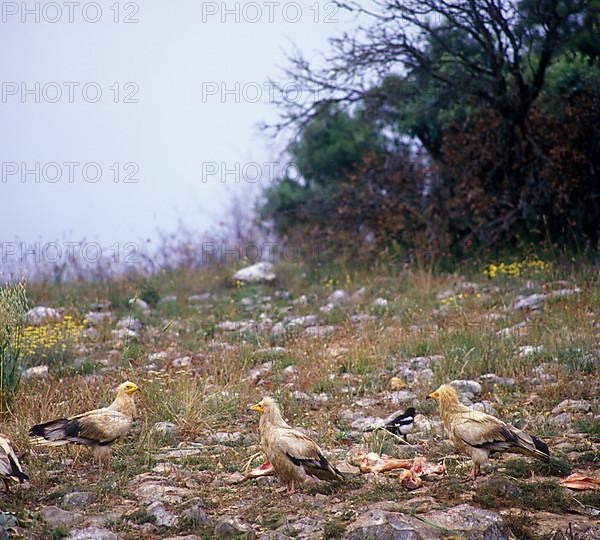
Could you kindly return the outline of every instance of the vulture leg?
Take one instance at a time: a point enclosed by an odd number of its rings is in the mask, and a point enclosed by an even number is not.
[[[287,488],[286,494],[288,495],[291,495],[295,493],[295,482],[293,479],[287,486],[288,490]]]
[[[475,481],[476,477],[481,474],[480,468],[480,464],[473,464],[473,466],[467,477],[465,481]]]

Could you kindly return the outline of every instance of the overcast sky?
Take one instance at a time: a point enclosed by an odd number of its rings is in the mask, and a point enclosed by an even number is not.
[[[126,2],[81,2],[77,5],[67,2],[2,2],[0,41],[1,95],[0,106],[0,161],[2,165],[0,228],[1,242],[21,241],[32,242],[96,240],[106,246],[156,237],[157,231],[172,232],[180,222],[201,232],[222,220],[233,190],[247,188],[237,181],[246,164],[270,162],[278,158],[280,148],[256,129],[258,122],[276,119],[276,108],[269,104],[269,78],[277,80],[294,44],[311,58],[327,48],[327,39],[351,26],[352,18],[326,2],[201,2],[193,0]],[[222,183],[223,163],[229,172]],[[246,168],[247,174],[256,175],[256,168]]]

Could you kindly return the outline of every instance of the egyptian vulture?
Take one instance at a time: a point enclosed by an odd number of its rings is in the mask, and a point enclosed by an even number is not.
[[[95,458],[99,460],[111,458],[111,445],[127,434],[132,426],[136,411],[134,395],[139,389],[136,384],[126,381],[117,388],[116,397],[111,405],[67,418],[60,418],[33,426],[29,431],[29,435],[32,439],[32,444],[42,446],[57,446],[72,443],[91,447]]]
[[[23,471],[18,458],[11,445],[10,439],[4,434],[0,433],[0,478],[3,479],[7,492],[10,493],[9,480],[21,483],[28,479],[28,476]]]
[[[480,474],[481,465],[487,462],[491,453],[500,452],[518,453],[548,462],[550,461],[548,445],[538,439],[486,413],[474,410],[460,403],[455,389],[449,385],[442,385],[427,397],[437,400],[439,404],[440,414],[445,428],[450,438],[458,450],[470,456],[473,462],[473,467],[466,479],[473,480]]]
[[[275,401],[269,397],[265,397],[258,403],[250,407],[251,410],[261,413],[259,428],[261,446],[268,460],[272,465],[275,472],[287,488],[287,494],[291,495],[295,492],[296,482],[301,483],[309,476],[326,481],[343,480],[343,476],[326,458],[315,442],[307,436],[299,431],[292,428],[285,422]]]

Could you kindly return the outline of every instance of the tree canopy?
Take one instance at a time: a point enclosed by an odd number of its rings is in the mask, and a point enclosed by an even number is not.
[[[337,2],[339,7],[359,13],[362,23],[355,32],[332,40],[326,68],[315,70],[303,56],[292,57],[286,74],[312,97],[304,102],[280,102],[281,120],[274,128],[295,127],[296,136],[288,148],[306,183],[291,189],[287,178],[269,190],[264,210],[282,230],[305,224],[316,230],[367,231],[384,240],[409,244],[426,241],[435,246],[458,246],[542,239],[584,241],[596,247],[600,220],[599,129],[600,68],[598,58],[600,0],[421,0],[417,1],[373,0],[369,2]],[[285,214],[292,199],[294,212]],[[316,192],[319,196],[319,210],[315,212]],[[411,219],[397,218],[400,211]]]

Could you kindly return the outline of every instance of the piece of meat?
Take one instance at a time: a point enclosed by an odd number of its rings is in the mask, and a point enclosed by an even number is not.
[[[270,476],[274,474],[274,469],[269,461],[266,461],[257,467],[248,471],[243,475],[247,479],[256,478],[264,476]]]
[[[575,490],[600,490],[600,479],[595,478],[578,473],[573,473],[566,478],[559,481],[562,486]]]
[[[413,464],[411,470],[419,476],[423,475],[436,474],[446,474],[446,469],[443,463],[437,463],[437,464],[429,462],[426,457],[420,456],[414,457]]]
[[[413,464],[413,459],[399,459],[384,455],[380,455],[374,452],[372,452],[365,455],[360,461],[358,465],[362,473],[372,473],[370,472],[381,473],[396,469],[410,469]]]
[[[419,475],[410,470],[403,470],[400,474],[398,478],[399,482],[404,488],[408,490],[412,490],[417,489],[421,487],[423,483]]]

